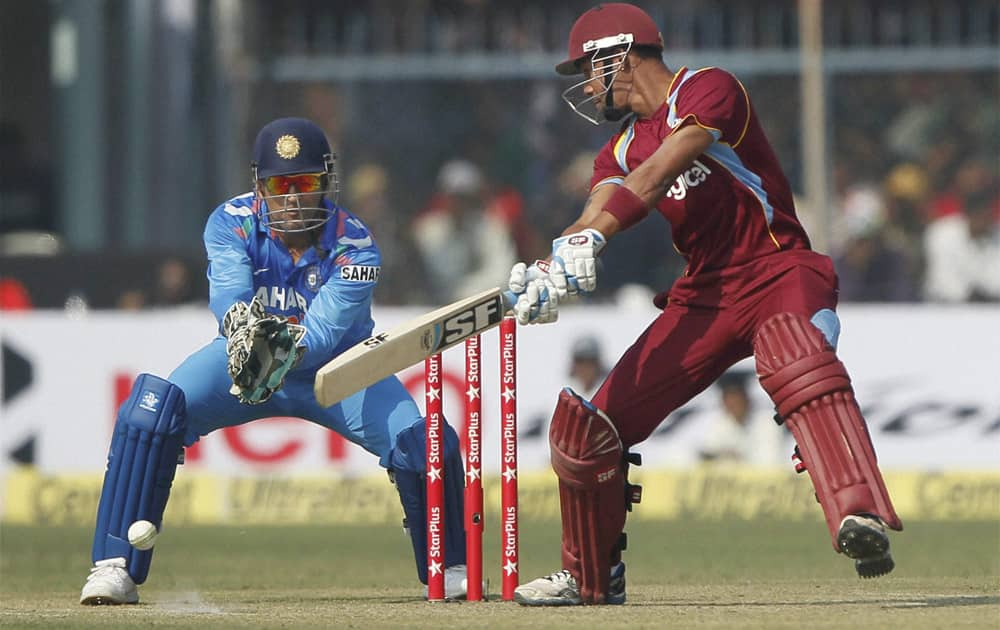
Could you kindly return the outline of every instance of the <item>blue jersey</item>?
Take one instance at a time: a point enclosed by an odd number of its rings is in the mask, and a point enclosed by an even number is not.
[[[266,206],[253,192],[229,199],[215,209],[208,220],[204,235],[209,264],[210,308],[220,323],[226,311],[237,301],[249,302],[254,296],[259,296],[268,312],[304,325],[307,331],[304,340],[306,352],[296,370],[314,370],[341,352],[371,335],[374,325],[371,315],[372,294],[380,273],[381,255],[370,232],[363,222],[346,210],[324,199],[322,203],[334,213],[322,228],[323,232],[317,245],[307,251],[295,263],[290,252],[268,225]]]
[[[159,527],[182,446],[189,447],[213,431],[265,418],[298,417],[326,427],[377,456],[382,467],[391,467],[405,512],[414,523],[427,511],[422,481],[427,465],[422,441],[426,431],[419,408],[399,379],[393,375],[358,390],[332,406],[323,406],[315,399],[315,369],[341,352],[370,336],[374,326],[371,314],[372,293],[379,278],[381,255],[366,225],[354,215],[325,199],[320,202],[329,213],[327,221],[310,233],[314,245],[295,259],[269,221],[266,202],[250,192],[225,201],[210,214],[204,233],[210,289],[210,308],[220,324],[233,304],[258,299],[268,313],[299,323],[305,328],[303,358],[271,396],[257,404],[246,404],[233,393],[228,340],[220,334],[190,355],[164,381],[147,374],[137,378],[132,393],[120,409],[108,458],[108,471],[101,493],[92,556],[95,563],[114,558],[115,581],[87,580],[80,602],[139,600],[132,583],[142,583],[147,577],[151,552],[129,547],[123,532],[138,519],[148,519]],[[254,145],[254,160],[263,167],[284,169],[317,165],[312,159],[323,155],[323,171],[332,171],[328,142],[316,125],[304,119],[281,118],[262,128]],[[462,463],[455,431],[446,425],[443,430],[442,463],[451,482],[446,494],[448,520],[449,542],[442,555],[447,567],[465,564],[462,530]],[[411,534],[419,576],[426,583],[428,550],[424,530],[414,526]],[[137,434],[143,446],[131,448]],[[125,569],[131,579],[118,575]]]

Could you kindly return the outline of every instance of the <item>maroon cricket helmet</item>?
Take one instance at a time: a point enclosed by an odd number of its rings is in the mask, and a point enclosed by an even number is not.
[[[555,68],[558,74],[573,75],[582,73],[578,63],[600,49],[630,43],[634,46],[648,46],[663,50],[663,41],[655,22],[645,11],[634,5],[625,3],[605,3],[589,9],[578,18],[570,31],[568,49],[568,59],[558,64]]]

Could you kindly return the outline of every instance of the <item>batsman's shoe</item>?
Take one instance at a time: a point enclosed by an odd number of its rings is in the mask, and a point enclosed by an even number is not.
[[[515,589],[514,598],[517,603],[527,606],[569,606],[582,604],[580,593],[575,579],[569,571],[561,570],[550,575],[534,580]],[[612,568],[608,594],[604,603],[612,605],[624,604],[626,600],[625,564],[620,562]]]
[[[855,569],[861,578],[871,578],[887,574],[892,571],[895,565],[889,550],[889,539],[881,519],[871,515],[849,515],[842,520],[837,537],[837,543],[841,551],[848,557],[855,560]]]
[[[98,561],[93,568],[81,592],[80,603],[86,605],[109,605],[132,604],[138,603],[139,599],[136,585],[126,570],[126,563],[125,558],[119,557]]]

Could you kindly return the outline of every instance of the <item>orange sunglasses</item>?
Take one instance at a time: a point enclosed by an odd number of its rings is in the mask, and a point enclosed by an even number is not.
[[[291,192],[293,186],[296,192],[305,194],[319,192],[323,185],[323,179],[326,173],[316,173],[314,174],[306,174],[282,176],[275,176],[264,178],[264,187],[271,195],[285,195]]]

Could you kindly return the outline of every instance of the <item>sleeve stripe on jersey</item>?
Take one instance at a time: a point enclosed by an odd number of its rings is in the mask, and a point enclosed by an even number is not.
[[[616,160],[624,173],[628,174],[630,171],[627,165],[627,154],[629,147],[635,136],[635,125],[636,119],[633,117],[624,133],[619,138],[614,147],[614,152]]]
[[[624,184],[624,177],[620,176],[609,176],[599,181],[591,188],[591,192],[602,186],[609,184],[614,184],[620,186]]]
[[[248,240],[248,235],[253,233],[253,226],[251,218],[249,216],[245,218],[241,224],[233,228],[233,230],[243,241]]]
[[[235,216],[251,216],[253,213],[253,208],[246,206],[237,206],[227,202],[224,206],[224,211],[228,214]]]
[[[706,69],[702,69],[697,71],[693,71],[685,69],[682,77],[680,70],[675,76],[668,91],[668,111],[667,122],[671,129],[676,129],[679,125],[677,118],[677,101],[681,87],[692,77]],[[675,90],[672,83],[678,80],[678,75],[680,78]],[[672,94],[670,90],[673,90]]]
[[[731,147],[722,143],[716,143],[708,148],[705,153],[733,175],[735,179],[744,185],[757,199],[763,211],[769,236],[779,251],[781,247],[771,229],[774,212],[773,208],[767,200],[767,194],[763,187],[759,176],[745,167],[739,157]]]
[[[711,66],[693,71],[689,70],[685,72],[672,96],[668,97],[669,108],[668,113],[668,123],[674,129],[679,128],[688,118],[692,118],[698,126],[712,133],[717,142],[721,142],[722,130],[703,124],[694,113],[685,114],[678,122],[676,108],[676,103],[681,87],[691,78],[703,72],[718,68]],[[736,142],[731,144],[732,148],[738,146],[743,139],[749,126],[750,118],[750,104],[747,90],[739,80],[733,77],[742,90],[746,105],[746,118],[741,132]],[[678,79],[676,74],[673,81]]]
[[[721,130],[704,124],[698,119],[696,115],[692,113],[685,116],[676,127],[679,128],[689,119],[693,120],[694,124],[707,131],[712,135],[716,142],[720,142],[722,134]]]
[[[746,118],[745,123],[738,139],[731,145],[734,149],[741,143],[748,129],[750,120],[751,112],[750,102],[748,92],[742,82],[737,79],[737,82],[743,92],[746,108]]]

